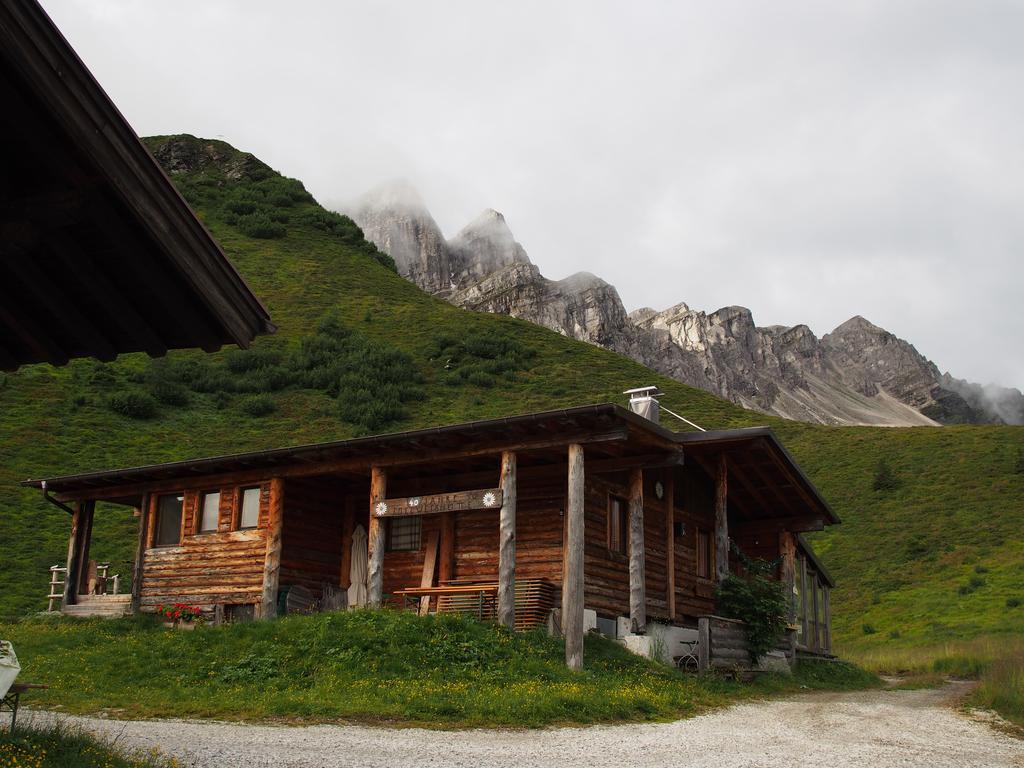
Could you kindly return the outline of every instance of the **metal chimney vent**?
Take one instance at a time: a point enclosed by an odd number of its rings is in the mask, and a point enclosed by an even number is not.
[[[655,423],[660,423],[660,405],[657,398],[663,395],[657,387],[649,386],[626,390],[623,394],[630,395],[629,406],[631,411],[648,419]]]

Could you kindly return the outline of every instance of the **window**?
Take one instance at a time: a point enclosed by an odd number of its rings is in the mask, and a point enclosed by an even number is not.
[[[710,579],[712,568],[712,542],[710,532],[704,529],[697,529],[696,534],[696,553],[697,575],[700,578]]]
[[[260,499],[261,492],[259,487],[247,488],[242,490],[242,496],[241,511],[239,525],[240,529],[254,528],[258,527]]]
[[[158,502],[155,538],[154,545],[159,547],[164,546],[176,546],[180,544],[183,503],[183,496],[179,495],[160,496]]]
[[[609,496],[607,518],[607,545],[610,552],[625,555],[627,551],[628,533],[628,502],[624,499],[614,496]]]
[[[421,516],[411,516],[409,517],[398,517],[391,519],[388,529],[388,537],[387,550],[392,551],[416,551],[420,549],[421,537]]]
[[[221,496],[220,492],[207,492],[202,495],[201,512],[201,516],[199,528],[200,533],[216,532],[218,530],[220,501]]]

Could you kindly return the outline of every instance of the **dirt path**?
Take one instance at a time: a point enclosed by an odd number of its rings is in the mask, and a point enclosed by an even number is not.
[[[578,764],[590,767],[642,765],[646,768],[714,765],[718,768],[797,766],[823,766],[827,768],[907,766],[996,768],[1002,766],[1024,766],[1024,743],[950,707],[958,691],[955,686],[941,690],[883,691],[807,695],[785,700],[752,703],[671,724],[606,726],[518,732],[481,730],[453,732],[349,726],[284,727],[177,721],[126,722],[74,717],[88,728],[118,736],[121,743],[143,748],[158,747],[194,766],[290,767],[295,766],[516,766],[521,767]]]

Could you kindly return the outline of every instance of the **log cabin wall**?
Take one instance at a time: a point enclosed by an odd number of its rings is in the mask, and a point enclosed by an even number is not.
[[[608,544],[608,509],[610,496],[616,496],[624,500],[628,498],[628,478],[622,474],[586,477],[585,492],[584,588],[584,601],[586,608],[594,610],[601,616],[610,618],[629,615],[629,574],[628,555],[610,551]]]
[[[656,486],[660,481],[664,494],[665,472],[659,469],[644,471],[645,589],[647,618],[666,622],[669,618],[667,595],[667,542],[665,534],[665,518],[669,500],[657,498]]]
[[[714,482],[696,466],[688,464],[677,471],[676,480],[677,501],[676,520],[682,524],[682,534],[675,537],[676,579],[676,600],[677,622],[694,623],[699,616],[713,614],[715,605],[714,560]],[[698,575],[697,560],[698,531],[705,531],[711,538],[712,556],[707,577]]]
[[[152,493],[140,592],[140,610],[151,611],[161,603],[184,602],[211,610],[216,605],[256,605],[261,597],[266,546],[266,528],[269,518],[269,480],[262,483],[214,488],[206,486],[178,491],[183,496],[180,544],[173,546],[154,546],[158,494]],[[242,487],[260,487],[258,523],[256,528],[238,530]],[[202,493],[219,490],[220,500],[217,531],[199,533]]]
[[[284,485],[284,521],[283,525],[280,586],[300,585],[309,589],[318,599],[321,595],[324,581],[336,586],[341,583],[343,558],[346,542],[350,542],[350,531],[346,532],[346,510],[350,502],[350,491],[343,482],[327,477],[287,479]]]

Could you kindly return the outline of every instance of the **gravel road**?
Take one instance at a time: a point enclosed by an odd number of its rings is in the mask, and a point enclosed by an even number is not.
[[[119,742],[146,749],[156,746],[194,766],[292,767],[381,766],[516,766],[522,768],[572,763],[589,767],[642,765],[646,768],[714,765],[718,768],[797,766],[824,766],[828,768],[905,766],[997,768],[1003,766],[1024,766],[1024,742],[950,707],[959,692],[955,686],[941,690],[883,691],[804,695],[788,699],[746,704],[683,721],[666,724],[607,726],[526,731],[473,730],[456,732],[329,725],[298,727],[179,721],[117,721],[92,718],[68,718],[97,731],[118,737]],[[40,712],[28,717],[50,717]]]

